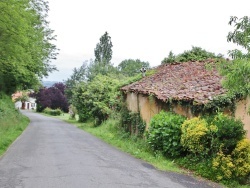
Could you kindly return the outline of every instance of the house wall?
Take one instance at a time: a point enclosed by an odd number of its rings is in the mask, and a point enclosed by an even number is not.
[[[247,113],[249,108],[250,108],[250,97],[247,97],[247,98],[238,102],[237,102],[236,106],[235,115],[236,118],[241,119],[244,124],[245,131],[246,129],[247,131],[247,138],[249,138],[250,140],[250,114]]]
[[[37,100],[33,98],[29,98],[29,100],[25,102],[25,108],[23,109],[26,109],[31,110],[31,109],[35,110],[36,108],[36,104],[35,100]],[[21,101],[17,101],[15,104],[15,108],[20,109],[22,108],[22,104]]]
[[[146,123],[146,129],[149,127],[150,121],[152,117],[156,114],[157,114],[162,110],[168,111],[165,104],[157,99],[153,96],[144,95],[140,94],[132,93],[128,92],[126,97],[126,101],[128,109],[133,112],[140,112],[141,117]],[[176,113],[183,115],[190,118],[190,117],[194,117],[193,116],[190,109],[186,106],[183,106],[178,104],[174,104],[172,108],[172,110]]]
[[[147,95],[138,94],[129,92],[127,95],[126,99],[127,105],[129,110],[133,112],[140,112],[140,114],[142,118],[146,123],[146,130],[149,126],[150,120],[154,115],[158,113],[162,110],[168,111],[165,104],[154,97],[150,97]],[[249,138],[250,140],[250,115],[246,114],[250,106],[250,97],[247,98],[247,99],[237,102],[236,107],[235,113],[235,117],[241,119],[244,124],[244,129],[247,130],[247,138]],[[187,106],[183,106],[179,104],[173,104],[172,109],[175,113],[180,114],[189,118],[195,117],[194,116],[191,111],[191,109]]]

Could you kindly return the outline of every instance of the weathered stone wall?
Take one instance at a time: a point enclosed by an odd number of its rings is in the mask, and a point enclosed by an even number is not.
[[[250,114],[247,113],[250,106],[250,97],[247,97],[247,98],[238,102],[237,102],[236,106],[235,117],[241,119],[244,124],[245,131],[246,129],[247,131],[247,138],[250,139]]]

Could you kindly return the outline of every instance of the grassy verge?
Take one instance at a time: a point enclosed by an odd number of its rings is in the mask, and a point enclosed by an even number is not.
[[[19,111],[14,108],[14,105],[10,98],[4,95],[1,95],[0,98],[0,156],[7,150],[9,146],[23,131],[27,126],[29,122],[29,119],[21,114]]]

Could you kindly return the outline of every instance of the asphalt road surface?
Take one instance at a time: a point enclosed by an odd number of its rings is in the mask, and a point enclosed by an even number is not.
[[[22,112],[31,119],[31,123],[24,132],[12,145],[6,153],[0,159],[0,188],[140,188],[183,188],[187,187],[192,188],[200,188],[219,187],[215,184],[213,184],[200,180],[196,180],[191,177],[174,173],[158,171],[152,166],[141,160],[136,159],[129,155],[105,143],[85,132],[71,125],[54,118],[46,117],[42,115],[28,111]]]

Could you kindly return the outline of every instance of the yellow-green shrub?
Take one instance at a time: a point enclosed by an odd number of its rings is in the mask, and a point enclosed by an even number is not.
[[[212,164],[212,166],[214,173],[215,176],[214,176],[217,181],[225,180],[230,179],[232,178],[234,167],[233,161],[231,155],[226,155],[220,150],[217,154],[217,156],[213,159]]]
[[[208,129],[207,123],[205,120],[198,117],[197,117],[184,121],[181,128],[182,133],[181,138],[181,142],[182,146],[188,150],[190,152],[194,154],[205,154],[207,153],[206,148],[206,137],[205,137],[209,130]]]
[[[224,180],[229,180],[231,179],[243,181],[247,178],[250,173],[250,142],[248,139],[244,139],[240,141],[239,141],[236,147],[232,153],[231,155],[225,155],[221,149],[217,154],[217,156],[213,159],[212,164],[213,171],[215,176],[215,179],[219,181]]]
[[[238,143],[235,149],[232,153],[232,156],[235,167],[234,172],[236,177],[241,178],[239,179],[243,178],[243,179],[250,174],[250,140],[246,139],[244,139],[239,142]]]

